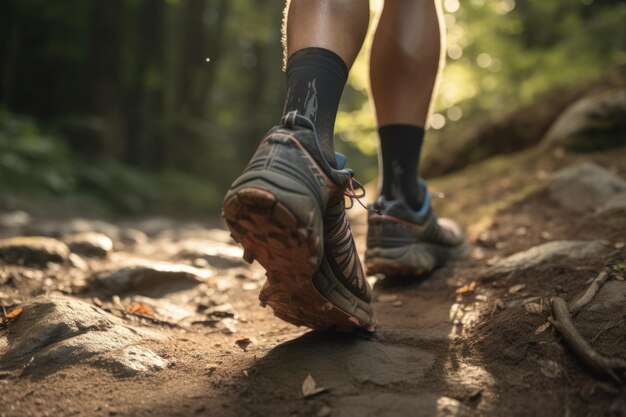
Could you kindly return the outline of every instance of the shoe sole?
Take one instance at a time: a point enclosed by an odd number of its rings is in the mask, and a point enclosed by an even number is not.
[[[340,299],[346,304],[345,295],[336,285],[325,286],[326,297],[315,286],[316,274],[320,266],[323,246],[321,230],[315,231],[313,212],[306,225],[274,192],[264,188],[243,186],[230,192],[224,203],[223,214],[234,240],[244,247],[244,258],[249,264],[256,260],[266,269],[267,279],[258,297],[262,306],[268,305],[273,309],[275,316],[292,324],[320,330],[334,328],[338,330],[350,330],[357,328],[373,331],[373,324],[346,312],[329,299]],[[355,300],[351,305],[359,304]]]
[[[441,266],[450,261],[464,258],[469,252],[469,243],[466,241],[460,245],[455,247],[447,247],[425,243],[421,243],[392,248],[384,248],[376,247],[367,250],[365,256],[365,263],[368,275],[379,274],[390,276],[410,275],[417,276],[429,273],[438,266]]]

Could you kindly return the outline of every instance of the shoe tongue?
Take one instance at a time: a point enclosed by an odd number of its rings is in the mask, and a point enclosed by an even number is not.
[[[344,155],[338,152],[335,152],[336,159],[337,163],[337,169],[341,170],[344,169],[347,161],[347,157]]]

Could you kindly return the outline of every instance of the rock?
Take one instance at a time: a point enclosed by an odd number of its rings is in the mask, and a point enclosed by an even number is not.
[[[119,239],[120,232],[120,228],[113,224],[100,220],[90,220],[78,218],[63,224],[60,231],[62,235],[67,235],[91,232],[101,233],[115,240]]]
[[[506,274],[515,271],[521,271],[541,264],[582,259],[599,254],[611,247],[607,241],[599,240],[592,241],[554,241],[535,246],[525,251],[519,252],[500,260],[483,274],[483,278],[491,278]]]
[[[181,245],[182,249],[178,252],[177,256],[184,259],[204,259],[212,266],[219,269],[223,269],[239,267],[248,265],[243,259],[243,253],[242,249],[236,246],[223,244],[215,242],[199,241],[186,241]]]
[[[135,295],[127,299],[124,300],[124,304],[127,305],[138,303],[145,305],[151,308],[158,317],[174,322],[178,322],[189,317],[194,316],[196,306],[188,303],[182,304],[181,305],[173,303],[162,298],[153,298]]]
[[[143,329],[128,327],[119,319],[92,305],[67,297],[55,295],[48,297],[40,296],[22,305],[23,313],[9,325],[8,332],[0,337],[0,367],[5,368],[23,366],[30,370],[53,371],[60,367],[81,362],[102,355],[101,360],[113,367],[124,369],[134,368],[137,372],[162,368],[164,359],[157,360],[153,352],[147,353],[142,346],[137,347],[137,352],[143,352],[143,357],[135,361],[143,363],[143,368],[128,358],[135,346],[145,338],[156,340],[162,338],[157,334]],[[95,360],[90,364],[98,364]]]
[[[101,271],[95,274],[91,279],[95,286],[109,291],[109,294],[117,294],[131,292],[146,295],[155,295],[188,289],[200,283],[204,282],[212,275],[210,271],[196,268],[185,265],[153,263],[151,264],[131,266],[113,270]]]
[[[12,238],[0,239],[0,259],[7,263],[32,266],[45,266],[48,262],[59,263],[63,263],[67,261],[70,254],[70,251],[66,244],[56,239],[45,237],[25,237],[21,236]]]
[[[71,220],[55,221],[48,220],[44,221],[34,222],[25,227],[24,233],[31,235],[39,235],[58,238],[68,235],[73,235],[90,232],[101,233],[115,241],[119,239],[121,232],[119,227],[113,224],[100,220],[89,220],[81,218],[75,218]]]
[[[176,229],[179,223],[170,218],[162,217],[153,217],[155,218],[146,219],[136,223],[136,227],[145,233],[150,236],[155,236],[160,233],[166,230],[171,229]]]
[[[87,271],[89,268],[88,264],[78,255],[74,253],[71,253],[68,258],[70,265],[76,268],[81,271]]]
[[[80,234],[68,235],[63,237],[63,241],[67,244],[71,251],[79,255],[90,257],[106,258],[113,248],[113,242],[109,237],[101,233],[93,232],[78,233]]]
[[[469,415],[468,409],[460,402],[451,398],[430,393],[420,393],[409,395],[390,393],[377,393],[343,397],[332,404],[333,416],[344,417],[358,416],[363,417],[403,417],[407,416],[416,417],[459,417]]]
[[[230,232],[223,229],[209,228],[201,224],[188,223],[182,224],[175,228],[167,229],[157,234],[156,239],[180,242],[187,240],[194,240],[199,241],[201,240],[208,241],[220,244],[234,244],[234,240],[230,237]]]
[[[626,308],[626,281],[609,281],[602,286],[592,301],[586,309],[590,311],[597,311],[619,307]]]
[[[626,214],[626,191],[621,193],[613,197],[603,206],[598,210],[598,214],[612,216],[616,215],[625,216]]]
[[[422,328],[387,328],[385,327],[377,328],[376,335],[378,339],[386,343],[417,343],[427,341],[442,341],[448,339],[453,339],[457,336],[452,333],[452,326],[449,321],[449,316],[444,318],[438,325],[434,325]]]
[[[149,239],[147,235],[143,232],[137,229],[131,228],[124,228],[121,229],[119,238],[122,243],[126,245],[133,246],[147,243]]]
[[[584,151],[599,150],[626,145],[626,136],[624,132],[626,128],[626,91],[623,87],[598,93],[594,93],[583,97],[567,107],[552,125],[544,137],[543,142],[546,146],[554,147],[558,146],[573,150]]]
[[[140,345],[129,345],[102,355],[94,362],[97,365],[107,369],[113,373],[122,376],[134,376],[141,373],[154,372],[161,370],[168,366],[169,362],[147,348]]]
[[[29,225],[31,221],[31,218],[29,214],[25,212],[20,210],[21,211],[16,211],[5,213],[0,214],[0,237],[5,237],[17,235],[22,234],[23,228]]]
[[[434,361],[434,356],[429,352],[418,349],[370,342],[361,344],[354,356],[350,355],[344,359],[350,374],[360,383],[371,383],[382,386],[397,383],[419,383]],[[372,363],[377,363],[376,368],[372,368]]]
[[[565,168],[553,174],[550,183],[550,196],[562,206],[578,212],[594,212],[601,209],[614,197],[621,193],[626,192],[626,182],[598,165],[590,162]]]
[[[309,333],[299,338],[276,347],[267,355],[258,361],[255,367],[265,383],[272,379],[277,383],[289,385],[300,384],[309,372],[321,386],[332,381],[332,391],[341,395],[341,387],[347,388],[355,382],[362,384],[368,383],[380,386],[386,386],[400,383],[418,386],[423,380],[426,373],[433,365],[435,357],[432,353],[412,346],[396,346],[368,340],[361,340],[348,335],[321,334]]]

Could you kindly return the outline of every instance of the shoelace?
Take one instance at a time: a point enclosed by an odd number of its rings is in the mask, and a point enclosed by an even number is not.
[[[367,211],[367,206],[360,200],[365,197],[366,193],[363,185],[352,177],[351,177],[348,183],[346,190],[344,191],[344,195],[349,198],[350,202],[350,206],[345,208],[350,210],[354,205],[355,200]],[[356,185],[356,189],[360,189],[362,191],[358,195],[355,189],[355,183]]]

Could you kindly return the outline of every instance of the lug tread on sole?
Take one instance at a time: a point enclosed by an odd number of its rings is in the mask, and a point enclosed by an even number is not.
[[[335,328],[339,330],[349,330],[363,326],[353,317],[336,307],[320,294],[313,284],[313,276],[319,267],[321,247],[321,236],[314,236],[310,220],[305,224],[299,222],[297,217],[272,192],[258,188],[248,187],[237,190],[227,198],[224,204],[223,215],[235,241],[240,243],[244,249],[244,259],[251,264],[256,259],[267,271],[267,278],[259,296],[261,306],[269,305],[273,309],[275,316],[295,325],[319,329]]]

